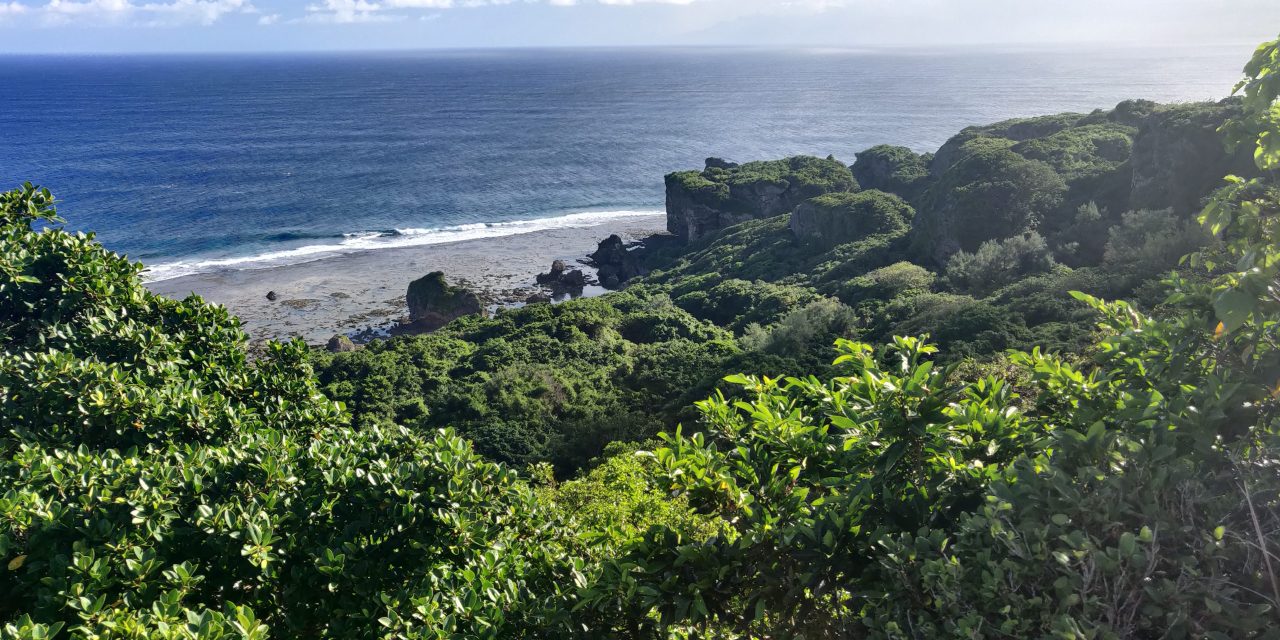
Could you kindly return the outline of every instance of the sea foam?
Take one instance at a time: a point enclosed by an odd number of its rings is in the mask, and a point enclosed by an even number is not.
[[[143,275],[147,281],[155,282],[185,276],[219,271],[273,268],[355,253],[385,249],[431,245],[516,235],[564,228],[586,228],[662,215],[661,209],[582,212],[547,218],[485,223],[475,223],[433,228],[412,228],[346,233],[337,242],[313,244],[249,255],[173,261],[148,266]]]

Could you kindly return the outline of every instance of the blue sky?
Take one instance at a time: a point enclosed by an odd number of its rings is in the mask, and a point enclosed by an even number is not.
[[[989,44],[1126,43],[1167,46],[1173,56],[1179,47],[1207,43],[1245,43],[1268,39],[1280,32],[1280,0],[0,0],[0,52],[100,52],[350,50],[482,47],[703,45],[914,46]]]

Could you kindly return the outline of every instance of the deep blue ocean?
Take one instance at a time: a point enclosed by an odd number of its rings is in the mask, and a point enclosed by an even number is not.
[[[595,220],[618,212],[662,209],[664,173],[699,166],[707,155],[742,161],[808,153],[853,161],[856,152],[882,142],[931,151],[963,127],[1018,116],[1109,107],[1130,96],[1175,101],[1224,98],[1251,50],[1247,47],[1179,48],[1094,50],[797,51],[702,49],[490,51],[248,56],[0,57],[0,187],[30,180],[53,189],[70,227],[96,231],[107,246],[157,266],[156,278],[212,269],[312,259],[327,252],[365,250]]]

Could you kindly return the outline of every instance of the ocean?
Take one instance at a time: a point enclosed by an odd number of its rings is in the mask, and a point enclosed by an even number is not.
[[[700,166],[708,155],[741,161],[811,153],[852,162],[857,151],[885,142],[930,152],[965,126],[1030,115],[1109,108],[1122,99],[1141,97],[1165,102],[1223,98],[1237,79],[1250,47],[1180,47],[1155,49],[758,50],[728,49],[513,50],[248,56],[4,56],[0,66],[0,187],[28,180],[52,189],[70,228],[96,231],[104,245],[150,265],[152,280],[223,269],[259,268],[312,260],[329,255],[592,224],[663,207],[663,174]]]

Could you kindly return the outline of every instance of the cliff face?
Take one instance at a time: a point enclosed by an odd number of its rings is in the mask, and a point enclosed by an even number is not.
[[[1133,100],[1120,103],[1115,109],[1084,114],[1064,114],[1009,121],[966,129],[943,145],[931,161],[927,188],[917,202],[919,213],[912,243],[916,257],[941,266],[957,250],[973,251],[982,243],[1036,230],[1047,238],[1058,259],[1070,265],[1087,263],[1100,256],[1110,230],[1128,210],[1171,209],[1185,217],[1198,210],[1202,199],[1220,184],[1223,174],[1252,174],[1252,163],[1246,150],[1229,155],[1217,129],[1239,109],[1235,102],[1159,105],[1149,101]]]
[[[1222,176],[1229,174],[1252,176],[1257,173],[1249,148],[1238,149],[1235,153],[1227,153],[1218,130],[1227,119],[1239,115],[1240,106],[1235,100],[1220,103],[1182,105],[1160,109],[1143,120],[1133,147],[1130,209],[1170,209],[1180,213],[1189,213],[1199,209],[1203,197],[1222,184]]]
[[[898,196],[875,190],[869,190],[856,193],[835,193],[814,198],[800,204],[791,215],[789,225],[796,237],[825,248],[859,240],[872,235],[901,233],[906,231],[914,214],[914,209]]]
[[[856,160],[850,168],[854,177],[862,189],[875,189],[897,195],[908,201],[914,201],[928,184],[929,172],[929,165],[932,160],[932,154],[917,154],[905,147],[885,145],[879,145],[857,154]]]
[[[828,193],[853,191],[858,188],[849,168],[832,158],[795,157],[777,161],[755,162],[739,165],[711,158],[702,172],[688,171],[666,175],[667,228],[673,234],[687,241],[697,240],[722,229],[752,219],[771,217],[789,212],[805,200]]]

